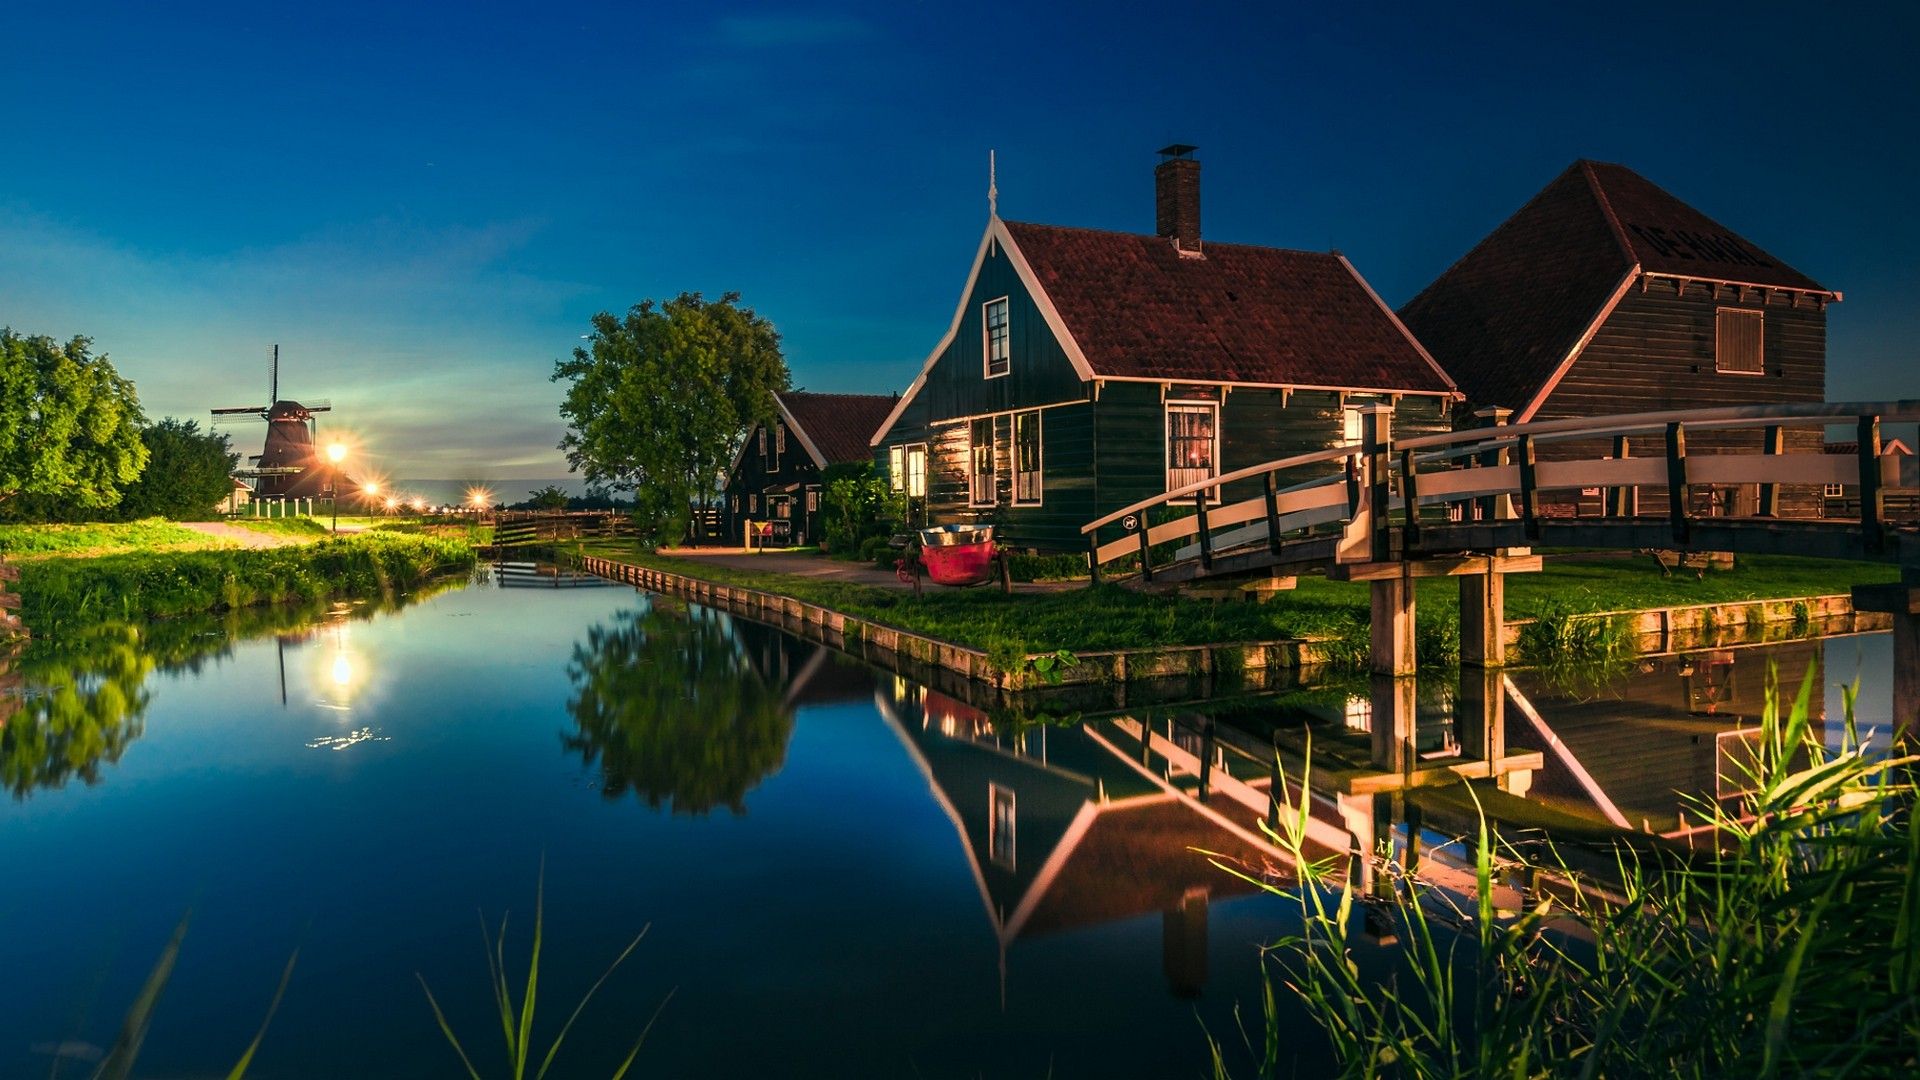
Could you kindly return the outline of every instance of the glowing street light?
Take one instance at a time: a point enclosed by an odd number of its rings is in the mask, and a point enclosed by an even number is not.
[[[327,445],[326,453],[330,461],[336,465],[343,461],[347,455],[348,451],[344,443],[336,441]]]

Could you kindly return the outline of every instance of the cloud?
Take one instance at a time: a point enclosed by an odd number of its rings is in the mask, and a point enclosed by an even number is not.
[[[722,43],[738,48],[755,49],[833,44],[863,40],[875,35],[872,25],[851,15],[830,12],[742,15],[723,17],[716,26]]]

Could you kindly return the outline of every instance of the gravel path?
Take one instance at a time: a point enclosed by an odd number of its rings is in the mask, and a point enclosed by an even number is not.
[[[262,533],[231,524],[218,522],[183,522],[186,528],[229,542],[237,546],[249,548],[272,548],[303,542],[299,537]]]

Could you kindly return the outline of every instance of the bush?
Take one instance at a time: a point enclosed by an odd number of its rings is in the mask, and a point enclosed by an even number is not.
[[[857,553],[859,561],[885,568],[892,568],[899,555],[890,545],[890,537],[885,535],[868,536],[860,542]]]
[[[1009,568],[1013,580],[1024,582],[1083,579],[1087,576],[1087,557],[1084,553],[1013,553],[1008,556]]]
[[[863,561],[869,559],[866,543],[876,537],[884,541],[891,533],[895,522],[904,518],[902,499],[892,491],[887,479],[878,474],[871,463],[862,462],[853,465],[833,466],[827,471],[820,509],[822,532],[829,552],[844,556],[858,554]]]

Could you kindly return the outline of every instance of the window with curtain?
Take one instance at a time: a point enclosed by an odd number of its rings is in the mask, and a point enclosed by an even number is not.
[[[1002,298],[988,302],[984,307],[983,317],[985,368],[986,377],[1006,375],[1010,369],[1010,346],[1008,300]]]
[[[971,506],[994,506],[997,501],[993,430],[994,426],[992,418],[982,418],[970,422],[970,478],[969,501]]]
[[[925,444],[916,444],[906,449],[905,458],[906,494],[912,498],[922,498],[926,497],[927,463],[927,450]]]
[[[1013,437],[1015,464],[1015,479],[1013,502],[1017,505],[1027,504],[1036,505],[1042,501],[1042,444],[1041,431],[1042,415],[1039,409],[1013,414]]]
[[[905,482],[904,455],[904,448],[900,446],[891,446],[888,452],[888,470],[891,488],[895,492],[904,490]]]
[[[1217,432],[1218,406],[1211,404],[1168,404],[1166,408],[1167,490],[1171,491],[1217,475]]]

